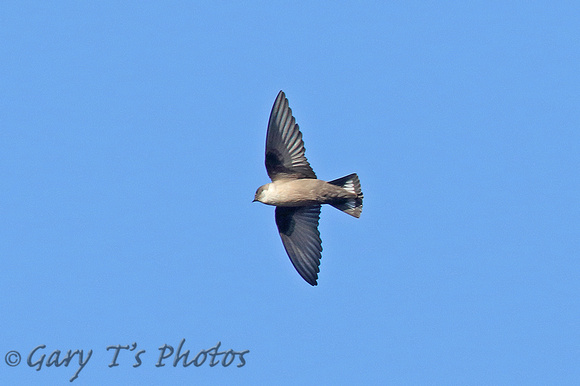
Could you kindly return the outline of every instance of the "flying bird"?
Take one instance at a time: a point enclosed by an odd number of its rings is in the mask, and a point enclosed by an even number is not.
[[[322,204],[329,204],[350,215],[359,218],[362,210],[363,195],[358,176],[354,173],[335,180],[326,182],[317,178],[306,157],[302,136],[283,91],[280,91],[272,108],[267,129],[265,163],[267,173],[272,182],[259,187],[256,191],[254,201],[275,206],[275,221],[285,249],[294,267],[306,282],[314,286],[317,284],[322,247],[318,226]]]

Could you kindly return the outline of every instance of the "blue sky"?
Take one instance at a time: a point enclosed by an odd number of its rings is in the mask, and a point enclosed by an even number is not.
[[[580,380],[580,202],[580,71],[580,6],[575,2],[361,2],[356,4],[293,2],[165,2],[68,2],[1,2],[0,7],[0,257],[0,327],[0,384],[67,384],[79,368],[77,354],[68,367],[46,366],[49,355],[59,349],[61,362],[68,350],[93,353],[72,384],[458,384],[578,384]],[[293,269],[276,231],[273,207],[251,202],[256,188],[268,181],[263,158],[268,115],[277,93],[284,89],[304,136],[307,157],[320,179],[330,180],[357,171],[365,194],[363,215],[357,220],[330,207],[323,208],[319,226],[324,248],[318,287],[308,286]],[[190,358],[221,343],[219,350],[250,351],[231,365],[172,366],[172,356],[157,367],[162,345],[177,348],[182,340]],[[120,351],[116,367],[110,368],[114,353],[106,347],[136,343],[135,351]],[[40,371],[26,364],[29,354],[34,364],[46,355]],[[141,367],[133,367],[136,352],[143,350]]]

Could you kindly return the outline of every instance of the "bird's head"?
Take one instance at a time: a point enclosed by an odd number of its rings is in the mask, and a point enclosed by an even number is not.
[[[255,194],[255,196],[253,202],[257,202],[255,201],[261,202],[265,202],[267,192],[270,184],[266,184],[258,188]]]

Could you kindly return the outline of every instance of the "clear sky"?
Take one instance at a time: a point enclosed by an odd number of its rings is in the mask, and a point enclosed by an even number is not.
[[[317,2],[122,2],[5,2],[0,4],[0,384],[67,384],[80,367],[77,353],[65,368],[66,351],[82,350],[85,363],[73,385],[281,384],[304,385],[342,384],[449,385],[580,384],[580,7],[577,2]],[[363,215],[358,220],[330,207],[323,207],[320,228],[324,248],[318,287],[310,287],[293,269],[276,230],[273,207],[251,202],[257,187],[269,182],[264,165],[264,143],[269,112],[279,90],[284,90],[303,133],[307,157],[319,178],[329,180],[357,171],[365,196]],[[182,354],[189,350],[188,367],[172,364],[183,338]],[[133,351],[120,349],[115,367],[113,346],[137,344]]]

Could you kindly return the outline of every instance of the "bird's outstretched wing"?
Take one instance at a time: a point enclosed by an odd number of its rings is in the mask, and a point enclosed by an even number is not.
[[[318,228],[319,219],[321,208],[320,204],[315,206],[301,207],[276,207],[275,214],[276,223],[283,243],[287,253],[290,258],[293,265],[300,275],[310,284],[314,286],[317,285],[317,281],[322,248],[322,244]]]
[[[294,118],[287,99],[283,91],[280,91],[273,106],[269,120],[266,143],[266,152],[265,163],[268,174],[272,181],[287,178],[317,178],[305,156],[305,150],[304,145],[299,127]]]

